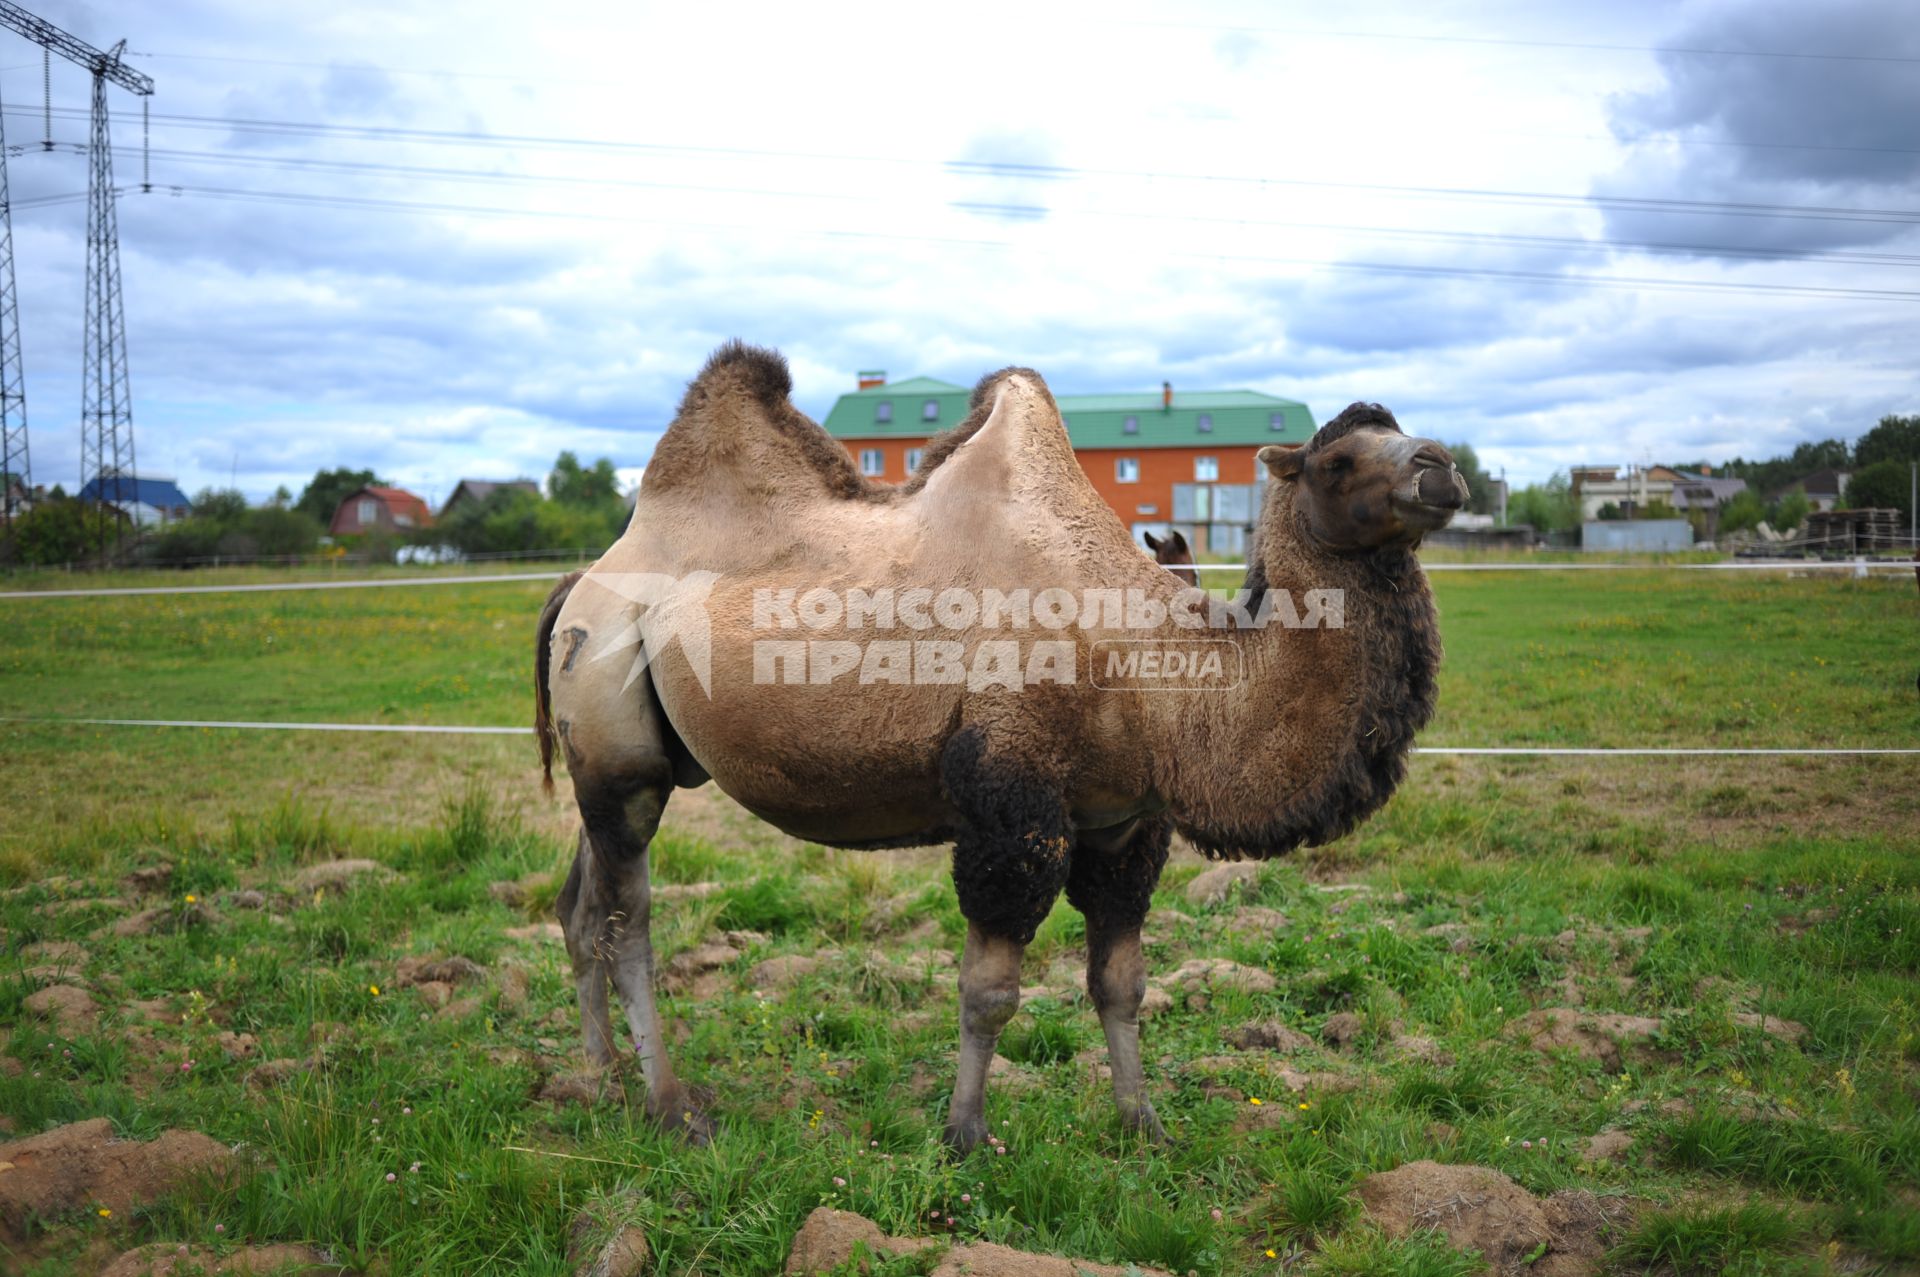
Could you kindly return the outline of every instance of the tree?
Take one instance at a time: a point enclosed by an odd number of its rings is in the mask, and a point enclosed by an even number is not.
[[[549,477],[548,494],[551,500],[561,505],[578,506],[600,506],[621,502],[616,472],[612,462],[606,458],[598,459],[591,468],[583,468],[572,451],[562,451]]]
[[[1898,510],[1904,523],[1912,514],[1910,463],[1896,460],[1883,460],[1862,468],[1852,475],[1847,484],[1843,499],[1843,506],[1854,509],[1877,508]]]
[[[1528,523],[1538,531],[1569,531],[1579,526],[1581,519],[1581,505],[1574,495],[1566,473],[1556,471],[1544,485],[1531,484],[1511,494],[1508,504],[1509,523]]]
[[[1467,511],[1478,514],[1492,513],[1495,507],[1493,482],[1483,469],[1477,458],[1477,454],[1470,444],[1460,442],[1446,445],[1453,458],[1456,468],[1467,483],[1469,494]]]
[[[244,494],[234,489],[219,490],[208,488],[202,490],[193,500],[191,513],[194,518],[206,519],[221,524],[232,524],[244,519],[249,509]]]
[[[1795,491],[1787,494],[1775,504],[1768,518],[1769,524],[1777,531],[1785,533],[1801,527],[1811,510],[1811,503],[1802,492]]]
[[[1862,437],[1855,449],[1855,462],[1863,469],[1884,461],[1905,462],[1920,460],[1920,414],[1904,416],[1891,414],[1883,417],[1875,427]]]
[[[1753,529],[1766,518],[1767,511],[1759,495],[1753,489],[1749,488],[1735,494],[1720,507],[1719,530],[1726,533]]]
[[[337,468],[333,470],[318,471],[302,492],[294,507],[307,515],[324,528],[329,525],[341,501],[359,489],[369,486],[385,486],[371,469],[357,470]]]
[[[32,509],[14,518],[10,550],[16,562],[26,565],[48,565],[96,558],[103,548],[102,531],[113,528],[114,520],[101,521],[95,507],[67,498],[63,491],[56,489],[57,494],[37,503]]]

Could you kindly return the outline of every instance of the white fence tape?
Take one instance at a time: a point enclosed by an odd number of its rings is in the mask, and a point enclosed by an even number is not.
[[[112,718],[43,718],[3,717],[0,722],[42,726],[104,726],[158,728],[193,728],[218,730],[470,735],[523,735],[532,733],[531,726],[465,726],[461,725],[192,720],[143,720]],[[1614,747],[1475,747],[1429,746],[1414,748],[1413,753],[1433,755],[1586,757],[1655,756],[1861,756],[1920,755],[1920,748]]]
[[[86,589],[0,591],[0,600],[169,595],[193,595],[486,584],[558,580],[561,571],[332,581],[299,581],[225,585],[117,587]],[[1917,565],[1910,561],[1853,559],[1842,561],[1767,560],[1691,563],[1642,564],[1614,562],[1439,562],[1422,564],[1427,572],[1470,571],[1636,571],[1640,572],[1740,570],[1786,572],[1847,572],[1859,577],[1874,573],[1911,573]],[[1209,572],[1246,571],[1246,564],[1194,564],[1196,570]]]

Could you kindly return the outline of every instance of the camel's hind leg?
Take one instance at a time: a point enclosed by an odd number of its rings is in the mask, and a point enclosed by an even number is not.
[[[622,1003],[646,1084],[648,1112],[660,1123],[702,1140],[708,1132],[707,1120],[692,1103],[668,1056],[655,990],[650,925],[649,846],[675,782],[661,712],[645,676],[627,683],[632,650],[595,662],[596,633],[616,633],[628,618],[609,604],[610,592],[591,588],[589,577],[567,602],[554,629],[551,674],[554,728],[562,745],[584,825],[574,867],[556,905],[575,970],[587,1055],[598,1064],[613,1056],[606,987],[610,980]]]
[[[1143,821],[1121,845],[1109,847],[1085,838],[1077,845],[1066,886],[1069,901],[1084,914],[1088,943],[1088,990],[1107,1039],[1116,1106],[1124,1125],[1158,1141],[1166,1135],[1146,1093],[1139,1037],[1139,1011],[1145,992],[1145,965],[1139,937],[1153,891],[1168,856],[1172,825],[1162,816]]]

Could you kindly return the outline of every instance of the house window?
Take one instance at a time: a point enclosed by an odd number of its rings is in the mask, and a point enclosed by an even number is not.
[[[1194,461],[1194,478],[1197,483],[1218,482],[1218,459],[1214,456],[1197,456]]]
[[[378,501],[370,498],[363,498],[358,502],[357,521],[362,526],[368,526],[377,522],[378,512]]]
[[[1270,430],[1277,431],[1285,430],[1286,425],[1285,416],[1284,412],[1277,411],[1270,414]]]
[[[1137,458],[1131,457],[1116,458],[1115,470],[1116,482],[1130,484],[1139,482],[1139,462]]]
[[[1211,414],[1203,413],[1198,415],[1196,423],[1198,432],[1211,432],[1213,427],[1213,420]]]
[[[1136,513],[1140,515],[1149,516],[1153,516],[1159,514],[1159,509],[1157,503],[1144,503],[1136,505]]]
[[[861,449],[859,456],[860,471],[864,476],[877,477],[884,474],[884,455],[882,450],[875,448]]]
[[[880,423],[890,423],[893,418],[893,406],[892,401],[879,401],[875,408],[875,422]]]
[[[920,448],[910,448],[905,451],[905,461],[907,473],[911,475],[919,469],[924,451]]]
[[[1137,434],[1139,430],[1139,420],[1137,416],[1133,415],[1128,415],[1123,420],[1123,433],[1130,435]]]
[[[924,402],[922,412],[923,421],[931,422],[937,421],[940,415],[940,405],[938,400],[929,399]]]

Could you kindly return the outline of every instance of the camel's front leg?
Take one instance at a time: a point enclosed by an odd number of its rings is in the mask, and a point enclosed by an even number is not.
[[[1016,757],[994,758],[983,730],[969,727],[953,736],[942,755],[942,776],[947,795],[965,822],[953,850],[953,874],[962,914],[969,922],[959,979],[962,1029],[957,1079],[944,1138],[951,1147],[964,1154],[987,1137],[984,1116],[985,1081],[1000,1032],[1018,1009],[1021,958],[1027,945],[1049,913],[1065,879],[1070,860],[1071,828],[1058,790],[1049,786],[1030,764]]]
[[[1095,837],[1077,843],[1067,885],[1068,900],[1085,915],[1088,941],[1088,990],[1106,1036],[1116,1105],[1124,1125],[1159,1141],[1166,1135],[1146,1092],[1139,1034],[1139,1012],[1145,992],[1145,967],[1139,935],[1158,879],[1167,858],[1172,827],[1163,817],[1144,821],[1117,846]]]
[[[970,922],[959,974],[961,1032],[957,1074],[945,1135],[946,1143],[964,1155],[988,1136],[984,1115],[985,1082],[1000,1034],[1018,1009],[1021,965],[1026,944],[990,935]]]

